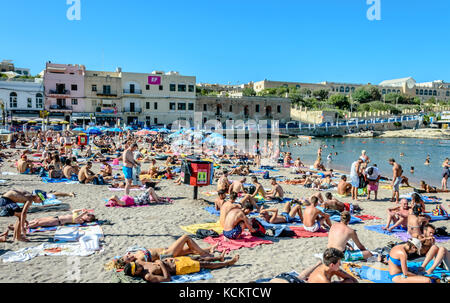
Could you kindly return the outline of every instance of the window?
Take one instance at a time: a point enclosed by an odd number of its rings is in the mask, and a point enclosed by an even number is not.
[[[11,93],[10,94],[10,108],[16,108],[17,106],[17,93],[13,92]]]
[[[386,89],[383,89],[382,92],[382,94],[386,94]]]
[[[189,103],[188,105],[188,109],[189,111],[193,111],[194,109],[194,103]]]
[[[416,89],[416,95],[420,94],[419,93],[419,89]]]
[[[154,104],[154,110],[157,110],[158,108],[158,104],[156,101]]]
[[[43,95],[39,93],[37,94],[36,95],[36,108],[42,108],[43,106]]]
[[[424,90],[424,95],[428,95],[428,90]]]
[[[342,85],[340,88],[340,92],[344,92],[345,89]]]
[[[423,95],[424,93],[423,89],[420,89],[420,95]]]
[[[186,103],[178,103],[178,110],[186,110]]]
[[[446,95],[447,97],[450,96],[450,92],[448,91],[446,91]]]
[[[158,120],[155,116],[154,120],[154,124],[158,124]]]
[[[194,85],[189,85],[188,88],[189,93],[190,92],[194,92],[195,90],[195,89]]]
[[[146,109],[150,109],[150,102],[146,102]]]
[[[355,87],[352,87],[351,90],[353,93],[355,91]]]
[[[147,84],[146,86],[146,90],[150,90],[150,85]]]
[[[281,113],[281,105],[277,105],[277,113]]]
[[[391,93],[391,90],[389,89],[388,88],[387,93]]]
[[[186,85],[184,84],[179,84],[178,87],[178,91],[181,92],[186,92]]]
[[[231,104],[229,107],[229,112],[233,112],[233,107]]]
[[[95,92],[97,91],[97,85],[92,85],[92,91]]]
[[[437,91],[435,89],[433,92],[433,96],[436,96],[437,95]]]
[[[169,105],[170,110],[175,110],[176,103],[171,102]]]
[[[176,84],[170,84],[170,91],[176,91]]]
[[[301,86],[300,85],[296,85],[296,88],[299,89],[300,89]]]
[[[73,91],[77,91],[77,85],[76,84],[72,84],[71,86],[71,90]]]
[[[93,76],[93,77],[97,77],[99,75],[94,73]]]
[[[255,111],[259,113],[260,109],[260,105],[257,104],[255,107]]]
[[[205,111],[206,113],[207,109],[207,104],[203,104],[203,111]]]
[[[347,88],[346,86],[345,91],[347,94],[350,90],[350,88],[348,87]]]
[[[27,108],[32,108],[32,98],[27,98]]]
[[[159,90],[162,91],[163,89],[163,85],[159,85]]]
[[[74,105],[78,105],[78,100],[76,99],[71,99],[71,104]]]
[[[109,85],[103,85],[103,94],[107,95],[111,94],[111,86]]]

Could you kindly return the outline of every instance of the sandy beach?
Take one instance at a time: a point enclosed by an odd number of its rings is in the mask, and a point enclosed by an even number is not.
[[[76,197],[61,198],[63,205],[57,210],[41,210],[37,207],[33,207],[28,214],[28,220],[44,216],[54,216],[64,214],[70,209],[85,208],[94,209],[98,219],[110,221],[111,225],[102,225],[104,235],[103,250],[90,256],[78,258],[81,271],[79,283],[93,282],[108,283],[112,281],[113,274],[102,267],[115,256],[122,255],[128,246],[137,245],[149,248],[166,247],[185,232],[178,226],[217,221],[218,217],[210,214],[203,209],[209,203],[202,201],[192,201],[193,188],[185,185],[175,186],[172,180],[162,180],[157,191],[158,196],[169,197],[175,200],[172,205],[152,205],[148,207],[130,208],[106,208],[104,200],[114,194],[121,195],[125,192],[110,192],[107,186],[72,184],[44,184],[37,175],[2,175],[0,178],[7,181],[1,185],[3,193],[12,188],[20,188],[30,191],[37,189],[47,191],[56,190],[64,192],[76,192]],[[213,278],[199,283],[248,282],[258,279],[271,277],[283,272],[295,270],[299,272],[317,262],[313,254],[321,254],[327,246],[327,238],[304,238],[298,239],[265,237],[275,243],[251,248],[243,248],[230,253],[240,253],[240,259],[235,266],[212,271]],[[22,282],[29,283],[42,282],[51,283],[70,282],[70,258],[63,256],[39,256],[31,260],[21,263],[0,263],[0,282]],[[361,242],[370,250],[386,245],[390,241],[400,241],[396,237],[365,230],[364,225],[385,224],[387,207],[392,207],[393,203],[388,201],[391,196],[391,190],[379,189],[379,201],[368,201],[361,197],[358,204],[365,210],[361,213],[381,217],[382,221],[366,221],[351,226],[357,230]],[[0,255],[7,252],[52,241],[54,232],[28,234],[31,243],[12,243],[12,234],[7,243],[0,243]],[[317,191],[294,185],[282,185],[286,192],[286,196],[293,198],[308,197]],[[199,197],[212,202],[216,196],[208,197],[201,192],[215,190],[217,184],[199,189]],[[442,198],[441,202],[448,209],[450,194],[428,194]],[[15,219],[1,217],[0,226],[3,231],[8,224],[12,224]],[[17,172],[11,166],[13,162],[3,162],[2,172]],[[295,177],[287,168],[271,174],[282,175],[291,178]],[[444,226],[450,229],[450,221],[438,221],[433,224],[438,227]],[[265,187],[269,187],[269,181],[259,178]],[[402,189],[400,194],[411,192],[411,188]],[[99,164],[94,164],[93,171],[99,172]],[[450,241],[441,244],[450,250]],[[351,202],[351,198],[340,198],[344,202]],[[207,243],[197,240],[204,247],[208,247]],[[229,180],[237,180],[239,176],[231,176]],[[275,204],[278,208],[282,209],[283,204]],[[427,205],[428,211],[435,205]],[[136,195],[139,191],[132,191],[132,195]],[[143,169],[147,168],[149,164],[144,164]],[[115,169],[114,173],[121,172]]]

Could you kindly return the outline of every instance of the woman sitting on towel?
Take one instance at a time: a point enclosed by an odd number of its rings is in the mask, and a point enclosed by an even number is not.
[[[415,204],[412,209],[412,213],[409,214],[407,224],[408,228],[408,232],[413,238],[417,238],[423,234],[423,226],[428,223],[429,223],[430,219],[430,217],[425,215],[423,215],[423,209],[421,205],[419,204]]]
[[[67,224],[80,224],[97,221],[95,215],[85,209],[80,209],[76,210],[72,210],[72,214],[63,215],[61,216],[49,217],[45,217],[33,220],[28,223],[28,228],[30,228],[60,226]]]
[[[388,259],[389,273],[389,279],[394,283],[430,283],[433,281],[428,277],[422,276],[414,274],[408,271],[407,262],[408,256],[409,254],[418,253],[419,255],[422,245],[420,240],[416,238],[410,238],[406,244],[401,244],[393,247],[389,253]]]
[[[124,268],[127,263],[134,262],[138,263],[141,262],[153,262],[157,260],[161,260],[166,258],[170,258],[189,255],[190,254],[196,254],[202,257],[212,257],[219,243],[209,247],[207,250],[202,249],[194,240],[187,235],[184,235],[179,238],[167,248],[159,248],[147,249],[140,247],[130,247],[125,255],[107,264],[107,267],[111,267],[118,269]]]

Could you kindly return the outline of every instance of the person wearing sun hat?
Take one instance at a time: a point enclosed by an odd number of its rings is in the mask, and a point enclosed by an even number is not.
[[[417,275],[408,271],[407,263],[408,255],[415,253],[420,255],[420,251],[422,247],[422,244],[420,240],[416,238],[411,238],[405,243],[394,246],[389,253],[388,259],[389,273],[389,280],[394,283],[430,283],[433,281],[428,277]]]

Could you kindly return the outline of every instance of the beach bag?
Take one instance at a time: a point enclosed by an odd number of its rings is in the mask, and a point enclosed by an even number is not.
[[[440,228],[436,228],[435,235],[435,236],[442,237],[448,237],[449,235],[450,234],[446,231],[446,227],[438,227]]]
[[[198,229],[196,232],[196,238],[201,239],[203,239],[209,237],[219,237],[219,234],[215,231],[211,229],[210,230],[204,229]]]
[[[102,176],[98,176],[93,179],[93,184],[96,185],[103,185],[105,184],[104,180]]]
[[[433,216],[446,216],[447,214],[443,208],[439,205],[437,205],[432,211]]]
[[[269,179],[270,178],[270,174],[269,171],[265,171],[263,177],[263,179]]]
[[[256,191],[256,187],[253,185],[251,185],[246,188],[246,192],[251,195]]]
[[[279,236],[280,237],[292,237],[296,236],[296,233],[290,229],[284,228],[286,229],[283,229]]]
[[[262,224],[255,218],[253,218],[252,221],[252,226],[256,231],[250,234],[253,236],[258,237],[264,237],[266,234],[266,230]]]

